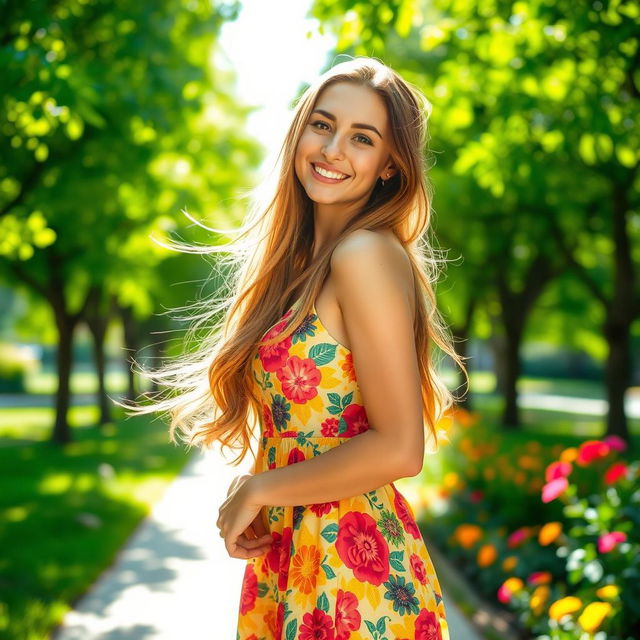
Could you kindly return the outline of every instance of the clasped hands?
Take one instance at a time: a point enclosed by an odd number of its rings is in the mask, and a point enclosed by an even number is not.
[[[234,558],[247,559],[260,556],[271,548],[272,536],[266,529],[260,513],[263,505],[257,503],[251,490],[251,483],[256,481],[254,474],[245,474],[235,477],[231,483],[227,493],[227,498],[219,510],[219,516],[216,523],[225,542],[225,546],[229,555]]]

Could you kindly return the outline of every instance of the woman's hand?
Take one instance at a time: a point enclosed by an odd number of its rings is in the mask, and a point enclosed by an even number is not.
[[[259,556],[270,549],[272,541],[272,536],[266,529],[261,517],[261,510],[263,505],[255,503],[250,483],[256,481],[251,473],[235,477],[229,488],[226,501],[220,506],[218,519],[216,523],[220,531],[220,535],[225,539],[225,546],[230,556],[241,559],[246,559]],[[249,537],[248,533],[252,533],[256,537]]]

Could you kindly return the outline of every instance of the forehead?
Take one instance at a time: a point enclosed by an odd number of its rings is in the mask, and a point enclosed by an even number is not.
[[[334,114],[339,121],[343,120],[351,122],[364,122],[378,127],[381,131],[386,128],[388,116],[385,103],[382,97],[371,88],[353,83],[347,82],[337,82],[323,89],[317,98],[314,108],[322,109]]]

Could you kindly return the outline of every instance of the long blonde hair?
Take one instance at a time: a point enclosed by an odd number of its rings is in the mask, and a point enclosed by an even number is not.
[[[208,446],[219,440],[221,446],[241,451],[232,464],[240,464],[251,447],[251,438],[261,417],[262,405],[252,380],[251,364],[258,347],[286,338],[310,311],[329,271],[332,251],[345,236],[357,229],[392,229],[407,251],[415,277],[416,309],[414,328],[421,377],[424,420],[438,448],[437,424],[456,399],[444,384],[430,350],[430,340],[455,361],[469,380],[462,359],[455,351],[450,333],[438,310],[434,286],[438,278],[440,258],[427,237],[431,215],[431,185],[426,174],[427,123],[432,106],[424,95],[376,58],[358,57],[334,65],[307,88],[297,103],[275,166],[275,185],[268,186],[268,204],[256,199],[235,242],[199,248],[174,242],[172,247],[182,251],[227,254],[220,262],[228,268],[220,291],[185,308],[192,322],[187,337],[207,332],[194,352],[188,351],[153,371],[138,365],[139,371],[161,389],[145,396],[149,402],[122,404],[132,413],[167,412],[170,416],[169,437],[176,443],[176,430],[187,445]],[[308,198],[293,169],[297,144],[322,90],[331,84],[346,81],[369,87],[380,95],[387,106],[391,136],[391,158],[399,171],[383,186],[378,181],[366,206],[348,221],[341,233],[311,261],[314,236],[313,202]],[[269,340],[259,341],[266,331],[298,300],[285,331]],[[225,234],[230,230],[211,229]]]

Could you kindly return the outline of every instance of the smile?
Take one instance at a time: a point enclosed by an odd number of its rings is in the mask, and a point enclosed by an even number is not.
[[[350,176],[341,173],[329,171],[311,164],[313,174],[319,181],[327,183],[336,183],[341,182],[346,179],[350,177]]]

